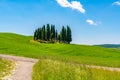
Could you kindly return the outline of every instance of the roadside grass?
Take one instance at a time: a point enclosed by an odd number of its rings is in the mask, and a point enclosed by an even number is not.
[[[0,80],[7,75],[9,75],[11,71],[13,68],[13,62],[12,61],[0,58]]]
[[[93,69],[87,68],[87,67],[83,65],[81,66],[78,64],[65,61],[63,61],[65,62],[56,60],[48,59],[40,59],[40,61],[36,64],[34,65],[33,72],[34,70],[32,78],[34,80],[120,80],[120,72],[111,71],[100,69]]]
[[[39,58],[44,56],[46,57],[50,56],[55,58],[59,60],[60,59],[68,59],[68,60],[76,63],[80,63],[84,64],[93,65],[105,66],[114,67],[120,67],[120,50],[118,49],[112,49],[104,48],[96,46],[81,45],[69,44],[71,45],[65,44],[41,44],[37,42],[33,41],[31,36],[26,36],[10,33],[0,33],[0,53],[2,54],[6,54],[19,56],[23,56],[33,58]]]

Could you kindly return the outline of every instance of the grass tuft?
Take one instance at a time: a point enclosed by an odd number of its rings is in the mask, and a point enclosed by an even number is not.
[[[13,66],[13,61],[0,58],[0,80],[7,75],[9,75],[11,71],[14,67]]]

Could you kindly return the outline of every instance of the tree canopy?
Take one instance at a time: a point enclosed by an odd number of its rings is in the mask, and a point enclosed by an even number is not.
[[[55,25],[46,24],[48,25],[43,25],[43,26],[36,29],[34,33],[34,40],[37,41],[47,43],[53,43],[57,42],[62,43],[66,43],[70,44],[70,43],[72,40],[72,32],[70,27],[68,26],[64,27],[66,26],[62,26],[62,28],[60,32],[58,34],[58,30],[56,28],[55,30]]]

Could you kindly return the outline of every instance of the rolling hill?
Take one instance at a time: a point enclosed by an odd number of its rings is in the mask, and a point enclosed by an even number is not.
[[[100,45],[96,45],[94,46],[99,46],[107,48],[120,48],[120,44],[102,44]]]
[[[66,44],[41,44],[32,40],[32,36],[27,36],[11,33],[0,33],[0,53],[4,54],[8,54],[13,55],[22,56],[36,58],[42,58],[40,57],[49,58],[63,60],[65,59],[76,63],[80,63],[94,65],[109,66],[116,67],[120,67],[120,50],[114,49],[105,48],[97,46],[88,46],[84,45]]]

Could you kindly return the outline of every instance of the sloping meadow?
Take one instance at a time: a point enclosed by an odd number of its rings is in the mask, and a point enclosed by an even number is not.
[[[79,45],[71,44],[70,45],[64,44],[43,44],[33,41],[33,37],[29,36],[25,36],[16,34],[6,33],[0,33],[0,53],[5,54],[21,56],[27,57],[40,59],[40,61],[34,66],[33,73],[33,80],[120,80],[120,72],[109,71],[101,69],[93,69],[87,68],[85,65],[81,66],[78,64],[96,65],[101,66],[118,67],[119,69],[120,65],[120,50],[118,49],[109,49],[96,46]],[[49,57],[53,57],[54,58],[49,58]],[[45,56],[46,58],[43,57]]]
[[[86,67],[85,65],[75,64],[77,63],[72,63],[65,61],[63,61],[65,62],[56,60],[48,59],[40,59],[40,61],[34,66],[33,71],[34,71],[33,73],[33,77],[32,75],[33,80],[120,80],[120,72],[111,71],[100,69],[95,69],[91,68],[93,69]]]

